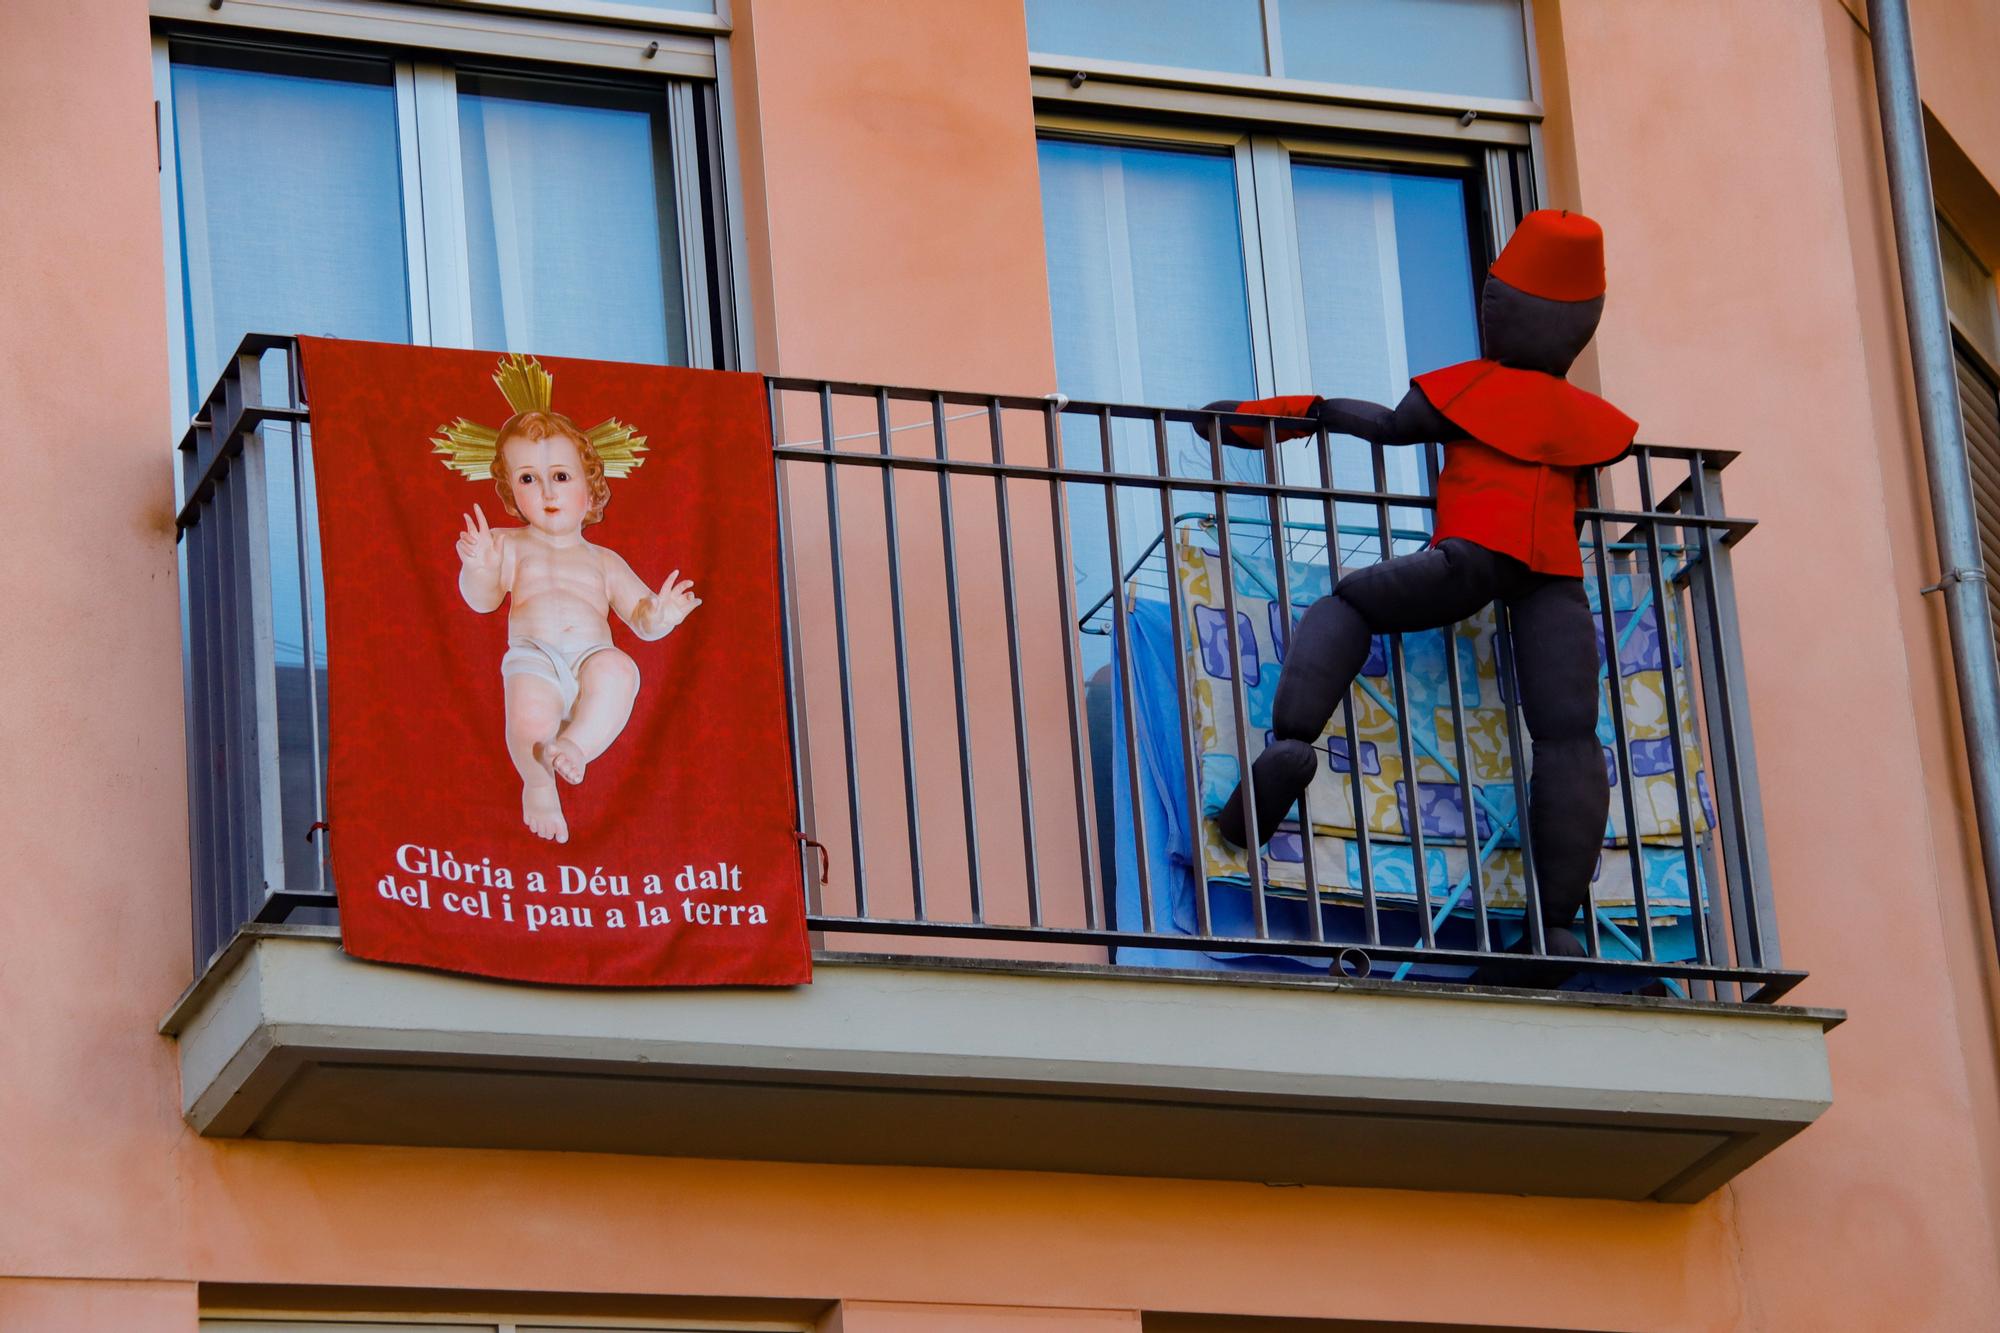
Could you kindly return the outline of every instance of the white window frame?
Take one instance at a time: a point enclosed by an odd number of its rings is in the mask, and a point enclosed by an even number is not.
[[[465,9],[454,0],[228,0],[218,8],[206,0],[150,0],[156,27],[152,47],[161,179],[160,201],[172,388],[169,427],[175,438],[193,411],[188,382],[187,310],[172,94],[171,36],[217,36],[324,39],[362,49],[436,52],[436,60],[408,56],[394,61],[411,339],[417,345],[468,346],[472,339],[471,303],[459,154],[455,64],[461,60],[637,73],[664,80],[688,356],[691,365],[754,369],[740,169],[736,158],[728,0],[718,0],[718,14],[685,13],[598,0],[483,0],[480,10]],[[697,83],[714,83],[717,130],[702,143],[696,111]],[[704,204],[699,157],[707,152],[721,197],[719,218]],[[710,252],[725,277],[725,291],[710,291]],[[727,346],[714,346],[712,317],[719,307]],[[212,340],[197,308],[194,333],[198,347]]]

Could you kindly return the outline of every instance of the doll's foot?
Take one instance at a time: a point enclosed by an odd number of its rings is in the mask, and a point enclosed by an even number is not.
[[[524,822],[536,836],[560,843],[566,842],[568,833],[557,789],[552,781],[546,783],[524,784],[522,801]]]
[[[1301,740],[1278,740],[1267,746],[1251,767],[1251,784],[1255,791],[1258,844],[1266,843],[1296,803],[1316,773],[1317,761],[1315,749]],[[1215,818],[1219,832],[1232,846],[1247,847],[1242,787],[1241,783]]]
[[[587,762],[580,748],[565,737],[558,736],[535,746],[535,757],[552,775],[572,784],[579,784],[585,776]]]

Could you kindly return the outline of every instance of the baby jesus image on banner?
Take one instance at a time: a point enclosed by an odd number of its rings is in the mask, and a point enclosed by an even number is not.
[[[302,338],[326,602],[329,838],[345,950],[356,957],[527,981],[593,985],[799,984],[809,979],[781,660],[773,466],[762,380],[751,375]]]
[[[449,467],[474,481],[490,478],[507,513],[524,526],[494,531],[476,502],[457,541],[460,593],[473,611],[489,614],[508,602],[508,651],[502,660],[508,749],[523,779],[523,820],[537,836],[566,843],[568,832],[555,782],[581,783],[588,764],[615,740],[630,716],[640,682],[635,662],[612,643],[609,616],[612,611],[642,640],[659,640],[701,603],[675,571],[655,594],[621,557],[582,538],[583,527],[602,521],[613,477],[624,477],[643,463],[644,438],[613,418],[585,434],[567,417],[551,411],[551,376],[536,362],[515,357],[503,362],[495,378],[515,413],[496,432],[459,419],[432,442]]]

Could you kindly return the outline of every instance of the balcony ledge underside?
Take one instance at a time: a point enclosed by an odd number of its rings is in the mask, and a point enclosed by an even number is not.
[[[345,957],[329,927],[248,927],[167,1018],[162,1030],[178,1039],[185,1117],[204,1136],[319,1142],[561,1150],[832,1163],[942,1166],[1687,1202],[1703,1197],[1814,1120],[1832,1099],[1824,1036],[1838,1012],[1774,1006],[1710,1005],[1323,980],[1264,982],[957,960],[821,956],[813,985],[795,990],[585,991],[514,985],[369,964]]]

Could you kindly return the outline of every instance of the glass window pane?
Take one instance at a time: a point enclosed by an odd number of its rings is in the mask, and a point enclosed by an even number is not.
[[[1480,355],[1465,185],[1460,179],[1294,162],[1292,182],[1312,391],[1330,397],[1355,397],[1393,406],[1405,395],[1411,376]],[[1386,450],[1391,489],[1407,493],[1427,490],[1427,475],[1419,449],[1406,447]],[[1372,464],[1368,451],[1342,443],[1335,449],[1337,481],[1344,486],[1372,487]],[[1425,523],[1420,513],[1397,511],[1391,521],[1399,529],[1419,530]],[[1372,524],[1373,514],[1357,508],[1355,515],[1341,514],[1341,523]]]
[[[1071,398],[1184,407],[1256,393],[1234,160],[1224,155],[1045,139],[1039,148],[1058,384]],[[1080,485],[1071,496],[1071,532],[1080,610],[1086,611],[1109,595],[1114,583],[1103,492]],[[1157,492],[1128,489],[1118,494],[1119,534],[1125,567],[1164,567],[1158,543],[1162,526]],[[1111,432],[1117,470],[1152,474],[1158,471],[1153,432],[1145,422],[1118,421]],[[1211,477],[1209,452],[1185,426],[1169,431],[1169,463],[1175,475]],[[1087,419],[1067,417],[1063,444],[1068,463],[1095,468],[1104,457],[1099,433]],[[1262,463],[1256,454],[1225,449],[1225,466],[1232,477],[1258,477]],[[1175,494],[1175,512],[1211,512],[1212,500],[1202,493]],[[1101,637],[1086,640],[1088,663],[1105,661],[1109,647]]]
[[[483,347],[615,360],[687,364],[686,333],[664,92],[461,72],[459,78],[460,136],[475,339]]]
[[[1530,97],[1524,21],[1519,0],[1277,0],[1285,76],[1293,79],[1486,97],[1524,99]]]
[[[393,70],[387,61],[240,51],[222,46],[176,42],[172,48],[173,130],[178,160],[191,401],[198,403],[245,332],[312,333],[391,341],[410,337],[406,257]]]
[[[1036,53],[1071,55],[1137,63],[1260,75],[1267,72],[1259,0],[1026,0],[1029,46]]]

